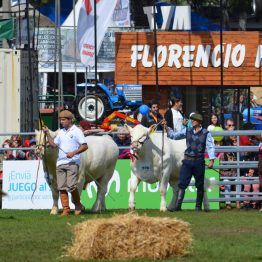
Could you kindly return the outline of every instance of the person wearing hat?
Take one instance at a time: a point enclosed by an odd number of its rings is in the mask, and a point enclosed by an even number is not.
[[[80,196],[77,187],[78,173],[78,169],[80,162],[80,154],[88,149],[87,143],[86,143],[83,132],[76,126],[72,123],[73,115],[70,111],[66,110],[60,112],[59,116],[60,122],[63,128],[59,130],[57,136],[53,139],[50,135],[48,127],[44,126],[43,129],[44,132],[47,136],[49,144],[53,147],[58,147],[59,151],[56,165],[57,183],[58,189],[60,193],[60,197],[63,210],[62,216],[66,216],[70,214],[70,209],[69,205],[68,192],[72,194],[73,201],[75,205],[75,215],[81,214],[82,206],[80,202]]]
[[[189,184],[193,175],[195,179],[195,185],[197,189],[196,207],[195,208],[196,211],[201,211],[204,193],[204,186],[205,164],[204,156],[206,150],[209,157],[209,161],[208,168],[212,168],[214,163],[215,156],[215,152],[214,141],[211,135],[208,130],[202,127],[203,116],[197,113],[193,113],[190,117],[192,125],[192,128],[185,128],[178,132],[174,132],[170,127],[165,126],[166,131],[169,138],[177,140],[186,138],[186,143],[187,147],[184,153],[184,159],[182,162],[182,166],[180,171],[177,197],[174,209],[169,209],[170,212],[176,211],[180,211],[181,207],[184,197],[185,191]]]

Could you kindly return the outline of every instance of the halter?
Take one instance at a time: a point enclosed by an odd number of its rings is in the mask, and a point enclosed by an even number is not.
[[[149,138],[149,133],[147,133],[146,138],[145,136],[144,140],[141,141],[141,140],[143,137],[138,140],[131,142],[134,143],[139,143],[142,147],[146,141],[149,140],[150,136]]]

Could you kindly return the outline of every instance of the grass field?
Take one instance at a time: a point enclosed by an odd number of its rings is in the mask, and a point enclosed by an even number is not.
[[[156,210],[138,210],[138,214],[146,214],[149,216],[176,217],[190,223],[193,236],[193,245],[190,254],[182,258],[173,258],[165,261],[252,261],[262,261],[262,213],[255,210],[226,210],[197,213],[193,211],[186,211],[175,213],[167,213],[163,214]],[[76,223],[90,219],[94,219],[102,217],[110,217],[114,214],[126,213],[128,211],[120,210],[108,211],[102,214],[96,215],[87,213],[78,217],[72,216],[68,217],[50,216],[47,210],[24,211],[14,210],[0,210],[0,262],[27,262],[78,261],[63,256],[65,247],[72,243],[72,226]]]

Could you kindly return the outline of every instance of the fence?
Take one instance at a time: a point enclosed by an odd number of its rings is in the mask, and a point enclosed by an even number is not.
[[[240,146],[240,140],[239,136],[244,135],[251,136],[258,135],[262,136],[262,131],[257,130],[247,131],[240,130],[236,131],[219,131],[211,132],[212,136],[237,136],[237,146],[216,146],[215,149],[216,153],[223,152],[235,152],[237,156],[237,161],[221,161],[219,165],[214,165],[213,169],[217,170],[222,169],[236,169],[238,174],[234,177],[221,177],[218,185],[236,185],[236,190],[227,192],[220,192],[220,198],[212,198],[208,200],[211,202],[216,202],[237,201],[241,202],[247,200],[262,201],[262,192],[244,192],[240,189],[242,185],[251,184],[259,184],[259,177],[245,177],[244,181],[242,176],[241,178],[240,171],[242,169],[249,169],[247,168],[258,169],[258,161],[246,161],[240,160],[240,152],[259,152],[259,146]],[[36,133],[32,132],[28,132],[26,133],[0,133],[0,137],[3,136],[19,135],[24,136],[32,136]],[[35,150],[32,148],[8,148],[8,150]],[[194,202],[196,199],[188,199],[184,202]],[[124,132],[110,132],[110,134],[119,134]],[[0,152],[7,149],[0,146]],[[119,149],[125,149],[130,147],[119,147]],[[106,132],[102,132],[99,134],[109,134]],[[0,170],[2,170],[2,163],[0,163]]]

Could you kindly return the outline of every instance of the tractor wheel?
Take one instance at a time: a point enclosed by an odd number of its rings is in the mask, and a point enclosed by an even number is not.
[[[89,122],[98,124],[102,122],[105,117],[111,112],[110,108],[109,103],[106,96],[102,93],[98,94],[89,93],[88,92],[86,98],[84,92],[82,92],[76,97],[75,104],[75,116],[77,120],[86,120]],[[96,95],[97,97],[97,109],[98,107],[97,116],[97,120],[96,117]]]

